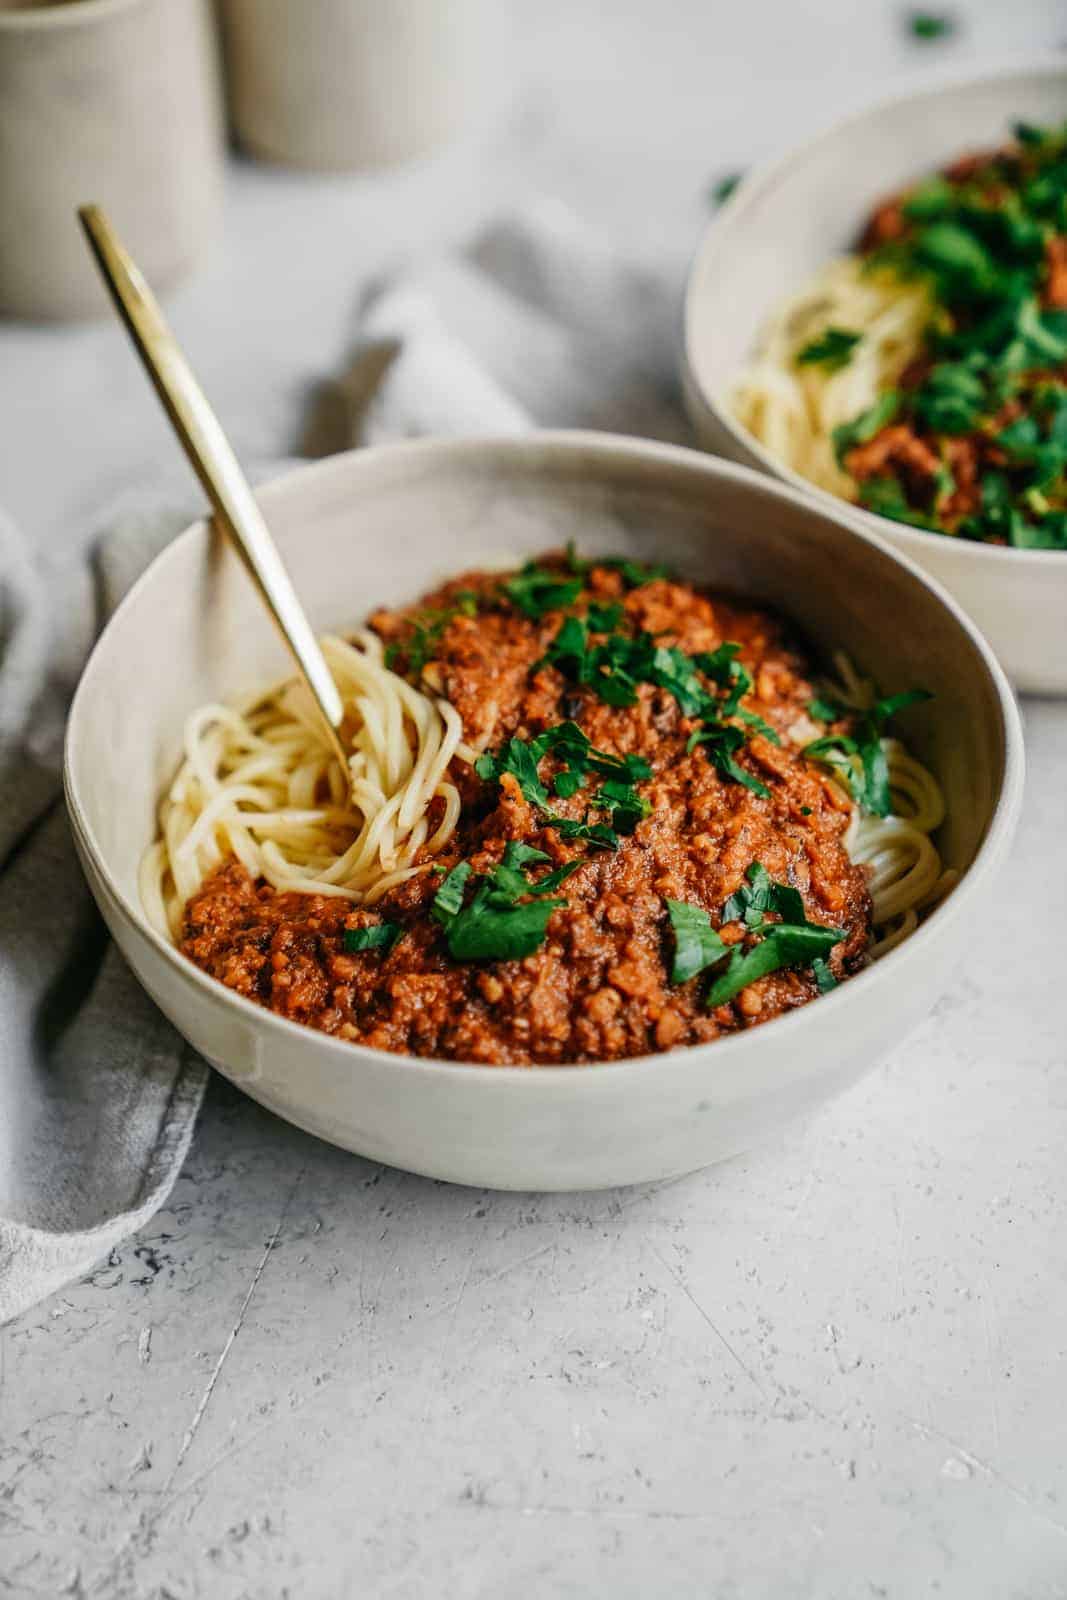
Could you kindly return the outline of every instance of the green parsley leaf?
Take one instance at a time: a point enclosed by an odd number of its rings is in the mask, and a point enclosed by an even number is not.
[[[600,787],[595,797],[595,803],[611,810],[613,827],[620,833],[628,835],[633,832],[639,822],[650,814],[651,806],[647,799],[639,795],[632,785],[616,780],[607,780]]]
[[[971,365],[961,362],[935,364],[916,394],[913,402],[917,421],[931,431],[956,435],[968,432],[975,427],[986,402],[986,386]]]
[[[668,913],[674,936],[675,949],[671,972],[671,982],[677,984],[686,982],[728,954],[728,948],[711,925],[708,913],[700,907],[667,898]]]
[[[825,723],[832,723],[844,715],[844,710],[835,703],[821,697],[816,697],[809,702],[807,707],[808,713],[813,720]]]
[[[727,945],[711,926],[709,915],[700,908],[678,901],[666,901],[675,939],[675,957],[671,975],[672,982],[682,983],[716,963],[725,963],[707,991],[706,1002],[710,1010],[728,1001],[754,980],[784,967],[811,965],[820,994],[826,992],[837,983],[825,957],[846,935],[842,930],[807,921],[801,896],[793,886],[773,881],[760,862],[754,860],[746,870],[746,881],[723,906],[723,923],[740,921],[759,942],[746,948],[744,944]],[[769,914],[784,918],[779,922],[767,921]]]
[[[432,915],[444,927],[450,956],[459,961],[521,959],[536,950],[544,939],[552,912],[568,903],[563,898],[545,898],[582,864],[578,862],[564,864],[535,882],[528,880],[527,867],[550,859],[545,853],[518,841],[508,843],[501,863],[487,876],[476,879],[473,898],[464,907],[463,897],[471,871],[470,862],[462,862],[447,876],[432,905]],[[519,903],[523,895],[534,896],[531,901]]]
[[[567,578],[542,568],[534,561],[528,561],[519,573],[500,585],[502,592],[521,613],[530,620],[538,621],[548,612],[564,608],[576,600],[584,585],[580,577]]]
[[[944,177],[937,175],[920,183],[904,202],[902,208],[904,214],[910,221],[925,222],[940,219],[954,210],[957,202],[956,190]]]
[[[437,647],[446,628],[458,616],[473,617],[477,615],[479,596],[473,591],[458,591],[452,604],[440,610],[423,612],[414,622],[414,630],[409,640],[391,642],[385,650],[384,659],[387,668],[392,669],[399,658],[404,659],[408,676],[416,680],[421,676],[426,665],[434,656]]]
[[[742,730],[732,725],[709,725],[705,724],[691,735],[687,743],[687,753],[702,745],[712,763],[722,775],[740,784],[761,797],[770,798],[770,789],[753,775],[739,765],[735,759],[736,752],[746,743]]]
[[[624,608],[619,602],[601,604],[594,602],[588,607],[587,620],[590,631],[608,633],[613,632],[618,626],[624,616]]]
[[[725,903],[722,914],[723,922],[742,921],[752,932],[761,929],[769,913],[774,913],[784,921],[800,924],[806,921],[805,909],[799,891],[789,885],[774,882],[760,862],[754,860],[746,870],[746,882]]]
[[[660,564],[646,564],[626,557],[603,557],[586,560],[578,556],[573,540],[567,547],[567,559],[570,570],[585,577],[595,568],[604,568],[618,572],[627,588],[631,589],[643,586],[656,579],[668,578],[672,575],[669,568]]]
[[[1014,123],[1013,128],[1013,134],[1020,144],[1031,147],[1040,147],[1049,136],[1048,130],[1021,120]]]
[[[898,480],[890,477],[874,477],[861,482],[859,489],[860,504],[875,514],[912,526],[935,530],[938,526],[935,520],[911,507]]]
[[[456,864],[443,880],[431,905],[431,914],[438,923],[447,928],[461,909],[466,886],[472,870],[470,863],[465,861]]]
[[[713,1009],[729,1001],[755,980],[786,967],[811,965],[815,959],[826,956],[846,935],[840,930],[809,923],[797,925],[781,923],[772,925],[757,944],[746,950],[739,946],[734,946],[724,972],[711,984],[706,999],[707,1008]]]
[[[1027,523],[1020,515],[1013,522],[1011,532],[1011,542],[1016,548],[1067,550],[1067,512],[1057,511],[1046,514],[1036,521]]]
[[[919,231],[913,247],[917,263],[932,273],[938,291],[949,304],[959,301],[968,303],[994,290],[999,284],[998,269],[989,251],[971,230],[954,221],[942,220],[931,223]]]
[[[387,955],[403,932],[402,927],[394,923],[384,922],[379,924],[344,930],[342,943],[344,951],[351,953],[380,948]]]
[[[546,936],[548,923],[554,910],[568,904],[564,899],[539,899],[525,904],[499,903],[494,897],[492,889],[483,881],[478,887],[471,902],[449,925],[447,939],[450,956],[457,961],[499,961],[523,959],[538,949]]]
[[[796,366],[816,365],[824,367],[829,373],[835,373],[848,365],[856,346],[863,339],[863,333],[831,325],[802,348],[795,357]]]
[[[538,764],[544,752],[538,741],[525,741],[512,737],[497,754],[485,751],[475,762],[475,773],[485,781],[498,781],[505,772],[515,777],[524,796],[530,803],[546,810],[550,799],[538,773]]]
[[[808,744],[801,753],[834,769],[862,810],[883,817],[890,814],[891,806],[888,765],[881,741],[885,727],[893,716],[910,706],[933,698],[926,689],[912,689],[879,699],[873,707],[859,715],[853,735],[830,734]]]
[[[900,391],[889,388],[881,394],[872,406],[848,422],[835,427],[832,433],[832,440],[837,460],[841,464],[848,452],[857,445],[868,442],[896,417],[901,401]]]
[[[632,753],[619,757],[595,748],[578,724],[571,721],[554,726],[527,742],[513,737],[495,754],[486,751],[475,763],[476,773],[486,781],[499,780],[505,771],[514,775],[525,798],[545,812],[549,823],[560,831],[562,837],[582,838],[601,848],[618,849],[618,833],[630,833],[651,808],[632,785],[653,775],[651,767],[644,758]],[[539,763],[549,751],[569,764],[553,779],[553,788],[562,799],[574,796],[593,772],[606,778],[592,797],[592,804],[611,811],[613,827],[557,817],[550,809],[548,794],[538,772]]]
[[[548,820],[550,825],[560,834],[561,838],[588,842],[592,847],[616,851],[619,847],[618,834],[606,824],[592,824],[574,819],[564,818],[550,815]]]
[[[822,996],[838,986],[838,982],[827,960],[820,956],[814,959],[811,964],[818,991]]]

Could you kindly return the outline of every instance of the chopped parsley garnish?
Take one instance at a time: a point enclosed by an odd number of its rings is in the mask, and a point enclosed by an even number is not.
[[[883,392],[869,408],[847,423],[841,424],[833,429],[832,439],[836,457],[841,464],[848,452],[857,445],[868,442],[895,418],[900,404],[900,393],[893,388]]]
[[[656,580],[671,578],[671,570],[665,564],[648,564],[625,558],[614,558],[604,563],[612,570],[617,571],[626,586],[631,589],[641,587]]]
[[[812,965],[815,960],[826,956],[846,935],[839,930],[810,923],[795,925],[781,923],[772,925],[758,943],[747,949],[735,945],[724,970],[713,982],[706,996],[707,1008],[712,1009],[728,1002],[755,980],[783,968]]]
[[[821,697],[815,697],[808,704],[808,712],[811,718],[817,721],[825,723],[832,723],[844,715],[845,711],[835,703]]]
[[[512,738],[496,753],[486,752],[474,763],[477,775],[487,781],[497,781],[507,772],[515,778],[525,798],[547,814],[547,819],[566,838],[584,838],[595,845],[616,850],[620,833],[629,834],[649,811],[649,804],[636,792],[635,783],[651,776],[652,770],[646,759],[631,753],[621,757],[596,749],[580,727],[571,720],[558,725],[529,740]],[[592,804],[611,812],[612,827],[558,817],[552,812],[549,794],[538,770],[541,761],[549,752],[564,764],[551,783],[557,796],[568,799],[586,784],[591,772],[606,779],[592,797]]]
[[[550,860],[546,854],[523,843],[508,842],[503,859],[488,875],[479,875],[473,879],[473,894],[465,906],[464,900],[472,870],[469,862],[458,863],[444,880],[432,903],[431,914],[444,930],[450,955],[458,961],[516,960],[532,954],[543,943],[552,911],[567,905],[565,898],[546,898],[582,864],[576,861],[557,868],[536,881],[530,880],[528,868]]]
[[[570,571],[585,578],[594,568],[602,568],[617,572],[628,589],[639,588],[656,579],[670,578],[670,569],[660,564],[645,564],[629,558],[607,557],[584,559],[578,556],[574,542],[567,545],[567,560]]]
[[[889,815],[891,808],[888,763],[882,745],[882,735],[891,718],[906,707],[931,699],[931,693],[924,689],[913,689],[882,698],[872,707],[859,713],[852,734],[830,734],[809,743],[802,752],[805,756],[830,766],[838,775],[862,810],[881,817]],[[822,710],[838,709],[824,704]]]
[[[1067,513],[1067,308],[1063,305],[1067,247],[1067,124],[1043,129],[1023,122],[1015,127],[1016,144],[918,184],[900,203],[902,226],[891,240],[867,252],[866,264],[924,285],[934,306],[916,359],[872,407],[833,430],[837,461],[847,472],[849,453],[895,423],[902,431],[885,449],[852,461],[860,502],[873,513],[917,528],[1021,548],[1064,549],[1064,518]],[[940,33],[945,18],[919,17]]]
[[[826,957],[846,936],[843,931],[808,921],[799,890],[771,879],[760,862],[752,862],[746,872],[746,882],[727,901],[722,910],[722,922],[743,922],[748,938],[757,938],[758,943],[727,945],[712,926],[708,913],[702,908],[674,900],[666,900],[675,946],[670,981],[683,984],[710,967],[718,968],[705,997],[709,1010],[730,1001],[753,980],[788,966],[811,966],[821,994],[837,984]],[[779,916],[782,921],[768,921],[769,916]]]
[[[746,872],[746,881],[724,904],[722,915],[724,922],[741,921],[752,931],[761,928],[769,913],[777,914],[785,922],[802,923],[806,920],[802,898],[794,887],[773,881],[760,861],[751,862]]]
[[[825,957],[818,956],[814,959],[811,964],[819,994],[826,994],[837,986],[838,981]]]
[[[795,358],[797,366],[816,365],[824,367],[828,373],[835,373],[849,364],[856,345],[863,339],[863,333],[831,325],[799,351]]]
[[[671,971],[671,982],[677,984],[686,982],[728,954],[728,948],[711,925],[708,913],[700,907],[667,898],[668,915],[674,934],[674,956]]]
[[[343,949],[350,954],[366,950],[379,949],[387,955],[404,931],[401,926],[387,922],[351,929],[345,929],[343,933]]]
[[[592,689],[604,703],[620,708],[637,704],[639,683],[650,683],[671,693],[684,717],[699,718],[702,724],[688,739],[688,752],[702,745],[717,771],[765,798],[771,791],[734,759],[747,740],[745,728],[737,726],[735,719],[777,744],[778,734],[763,719],[740,707],[739,700],[753,688],[752,677],[737,658],[740,646],[729,641],[714,651],[690,656],[677,647],[657,645],[652,635],[642,632],[632,636],[614,633],[593,644],[587,619],[570,616],[565,619],[543,658],[575,683]],[[700,677],[702,672],[721,693],[714,693]]]
[[[398,659],[403,659],[409,676],[418,680],[429,660],[433,659],[435,651],[447,626],[458,616],[475,617],[478,609],[478,595],[472,591],[458,591],[450,605],[439,610],[425,612],[415,619],[413,632],[409,640],[391,642],[384,652],[385,665],[391,670]]]
[[[590,631],[609,633],[617,629],[624,615],[624,608],[619,602],[613,602],[606,605],[594,603],[589,606],[586,618]]]
[[[738,764],[735,758],[736,753],[745,743],[745,734],[741,729],[733,725],[706,724],[692,734],[687,743],[687,752],[702,745],[711,762],[721,774],[764,798],[769,797],[771,792],[765,784]]]
[[[582,577],[564,577],[555,572],[542,568],[534,561],[528,561],[518,574],[502,583],[501,590],[508,600],[528,619],[538,621],[548,612],[564,608],[575,601],[583,588]]]

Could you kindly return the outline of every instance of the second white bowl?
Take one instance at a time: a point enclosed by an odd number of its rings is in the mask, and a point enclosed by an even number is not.
[[[773,307],[808,281],[828,259],[852,249],[864,221],[879,199],[969,150],[994,146],[1008,135],[1015,120],[1055,124],[1067,119],[1067,67],[1058,64],[1013,68],[996,74],[942,82],[923,91],[903,93],[843,122],[747,178],[707,231],[691,272],[686,299],[684,381],[689,410],[701,442],[712,451],[778,476],[868,531],[876,532],[943,582],[985,632],[1017,689],[1067,695],[1067,553],[1005,549],[914,529],[851,505],[816,487],[774,458],[732,415],[728,395]]]

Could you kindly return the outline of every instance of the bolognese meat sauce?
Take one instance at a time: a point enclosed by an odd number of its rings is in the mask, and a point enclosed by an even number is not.
[[[202,969],[247,998],[328,1034],[388,1051],[493,1064],[529,1065],[616,1059],[714,1040],[802,1005],[864,964],[872,915],[866,877],[845,848],[850,802],[825,768],[799,753],[810,738],[811,665],[783,623],[770,613],[618,564],[577,564],[555,556],[508,583],[497,574],[468,572],[406,611],[380,612],[371,620],[397,670],[450,701],[462,718],[464,739],[484,756],[476,768],[457,758],[450,773],[463,798],[460,820],[443,856],[367,908],[326,896],[276,892],[233,860],[216,871],[187,905],[180,948]],[[816,957],[798,952],[745,983],[743,966],[729,998],[715,1004],[714,974],[798,917]],[[696,922],[710,969],[680,980],[674,905]],[[743,910],[757,873],[777,889],[758,916]],[[456,935],[464,905],[466,942]],[[706,711],[716,694],[721,718]]]

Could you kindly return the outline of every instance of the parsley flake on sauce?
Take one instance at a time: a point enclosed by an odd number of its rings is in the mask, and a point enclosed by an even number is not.
[[[552,912],[569,904],[564,898],[548,898],[582,863],[567,863],[533,882],[527,869],[550,859],[545,853],[518,841],[507,844],[502,861],[488,875],[474,877],[471,900],[463,904],[472,870],[470,862],[460,862],[446,877],[432,903],[431,914],[444,930],[449,953],[457,961],[497,961],[522,959],[536,951],[544,940]]]
[[[787,967],[811,966],[820,993],[828,992],[837,982],[826,960],[831,950],[845,938],[844,931],[808,921],[799,891],[789,885],[773,881],[760,862],[752,862],[746,872],[746,882],[724,903],[722,922],[741,922],[755,943],[727,945],[711,924],[709,914],[698,906],[667,899],[666,903],[676,946],[670,981],[682,984],[710,967],[718,968],[704,999],[709,1010],[726,1003],[758,978]],[[783,919],[776,922],[768,920],[773,915]]]
[[[667,898],[668,913],[674,936],[675,948],[670,981],[677,984],[686,982],[728,954],[728,948],[711,925],[708,913],[700,907]]]
[[[525,799],[546,813],[547,819],[566,838],[581,838],[601,848],[618,849],[618,833],[629,834],[649,811],[648,802],[636,792],[635,783],[651,776],[652,770],[646,759],[631,753],[621,757],[596,749],[581,728],[571,720],[552,727],[530,740],[511,738],[497,753],[485,752],[474,765],[477,775],[487,781],[498,781],[505,772],[514,776]],[[591,797],[591,803],[611,813],[612,827],[558,817],[552,812],[548,792],[539,772],[539,762],[550,753],[565,764],[552,781],[556,795],[569,799],[585,785],[592,772],[606,779]]]
[[[451,605],[436,611],[426,611],[415,619],[413,632],[409,640],[391,642],[384,652],[385,667],[392,669],[399,658],[404,660],[408,676],[416,680],[420,677],[427,663],[432,659],[443,634],[450,622],[459,616],[473,617],[477,615],[479,597],[472,591],[458,591]]]
[[[584,578],[595,568],[602,568],[617,572],[628,589],[638,588],[656,579],[670,578],[671,573],[669,568],[661,564],[646,564],[626,557],[607,557],[584,559],[578,556],[575,545],[572,541],[567,547],[567,560],[569,569]]]
[[[558,573],[542,568],[534,561],[528,561],[519,573],[501,584],[501,592],[529,620],[538,621],[548,612],[564,608],[574,602],[582,590],[583,582],[581,577],[561,577]]]
[[[741,946],[734,946],[724,971],[712,984],[706,996],[707,1008],[712,1009],[728,1002],[756,979],[787,967],[812,965],[815,960],[826,956],[846,936],[840,930],[809,923],[794,925],[781,923],[771,926],[758,943],[746,950]]]
[[[639,683],[650,683],[671,693],[684,717],[699,718],[702,725],[689,736],[688,753],[701,745],[720,774],[767,798],[771,790],[736,761],[736,754],[747,743],[746,727],[778,744],[778,734],[762,718],[740,707],[739,700],[753,688],[752,677],[737,658],[741,647],[729,641],[714,651],[691,656],[676,646],[660,646],[646,631],[635,635],[613,634],[593,643],[587,619],[567,616],[542,659],[576,684],[592,689],[606,704],[624,708],[637,703]],[[702,672],[721,693],[714,693],[700,677]]]
[[[381,949],[384,954],[388,954],[403,932],[402,926],[395,924],[384,922],[357,928],[344,930],[342,942],[344,950],[348,953],[355,953],[366,950]]]

